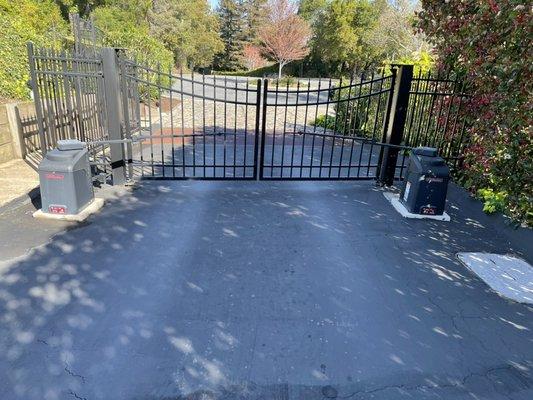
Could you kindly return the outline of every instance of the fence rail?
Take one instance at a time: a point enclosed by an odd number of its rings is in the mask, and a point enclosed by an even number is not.
[[[413,78],[411,83],[407,118],[403,138],[405,144],[411,147],[424,146],[435,147],[439,149],[439,153],[449,164],[453,168],[460,168],[463,157],[463,151],[465,146],[464,137],[467,122],[462,114],[465,102],[468,98],[465,84],[451,74],[435,74],[430,71],[425,74],[419,73]]]
[[[91,142],[108,139],[106,124],[106,100],[103,90],[105,85],[101,60],[96,56],[90,58],[86,56],[81,57],[73,51],[57,51],[50,49],[34,48],[31,42],[28,46],[32,87],[34,95],[38,138],[29,132],[25,141],[27,154],[39,152],[42,157],[47,151],[56,147],[58,139],[77,139],[82,141]],[[89,149],[92,162],[100,164],[106,157],[106,145],[90,144]],[[33,119],[25,118],[24,124],[35,127]]]

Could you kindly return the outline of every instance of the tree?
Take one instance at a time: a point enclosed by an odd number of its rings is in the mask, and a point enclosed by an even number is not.
[[[278,74],[278,78],[281,78],[282,68],[291,61],[303,59],[309,52],[308,43],[311,33],[309,24],[298,15],[295,5],[287,0],[271,0],[269,4],[269,17],[267,22],[259,31],[259,37],[261,41],[261,48],[265,55],[278,63],[279,67]]]
[[[266,65],[266,61],[263,57],[261,53],[261,49],[257,46],[253,44],[245,44],[243,51],[243,62],[245,67],[249,70],[257,69]]]
[[[59,7],[62,15],[65,20],[68,20],[69,13],[78,13],[81,17],[85,17],[89,15],[91,11],[95,9],[100,6],[109,5],[113,5],[111,0],[55,0],[54,1]]]
[[[298,10],[298,14],[312,25],[320,18],[321,13],[323,13],[327,7],[328,0],[300,0]]]
[[[0,0],[0,99],[28,99],[30,94],[28,85],[29,73],[26,45],[27,41],[33,41],[37,46],[58,47],[66,37],[68,25],[61,15],[59,7],[51,0],[21,0],[17,1],[7,0]]]
[[[397,0],[389,2],[381,0],[374,3],[377,8],[378,16],[377,23],[369,38],[369,42],[374,48],[379,49],[380,57],[393,62],[400,59],[414,59],[426,57],[431,48],[422,33],[416,34],[413,25],[417,5],[408,0]]]
[[[245,42],[255,45],[259,43],[258,30],[264,24],[268,17],[268,0],[243,0],[242,4],[245,22],[243,36]]]
[[[330,64],[330,72],[335,71],[342,73],[368,70],[372,65],[379,64],[381,60],[378,56],[379,50],[371,44],[372,31],[376,27],[378,18],[377,8],[368,0],[333,0],[328,5],[326,10],[321,14],[321,18],[317,21],[313,51],[317,58],[321,59]]]
[[[216,68],[227,71],[233,71],[241,69],[242,53],[245,41],[244,39],[245,26],[244,11],[242,3],[236,0],[221,0],[219,7],[217,12],[220,24],[220,37],[224,45],[223,50],[216,55],[214,63]]]
[[[106,6],[95,9],[91,14],[93,16],[96,26],[102,31],[103,35],[104,44],[111,46],[126,48],[129,54],[154,65],[158,63],[165,69],[170,68],[173,63],[173,59],[172,52],[167,49],[162,41],[150,35],[150,30],[148,22],[136,17],[127,9],[114,6]]]
[[[211,64],[215,54],[221,51],[223,47],[218,31],[219,27],[217,17],[211,13],[206,0],[155,0],[148,14],[151,35],[161,40],[169,50],[173,52],[176,64],[181,65],[206,67]]]

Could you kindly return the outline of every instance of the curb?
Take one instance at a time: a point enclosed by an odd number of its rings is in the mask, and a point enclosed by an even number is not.
[[[28,204],[32,202],[36,199],[40,197],[40,185],[31,190],[27,193],[16,198],[1,206],[0,207],[0,215],[5,213],[16,209],[20,207]]]

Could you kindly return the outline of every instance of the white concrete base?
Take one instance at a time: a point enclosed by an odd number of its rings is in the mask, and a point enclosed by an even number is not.
[[[511,255],[505,255],[477,252],[465,252],[456,254],[462,263],[479,277],[496,292],[501,296],[522,303],[533,304],[533,267],[525,261]]]
[[[80,222],[85,221],[89,216],[89,215],[93,214],[102,208],[104,204],[104,198],[95,198],[92,203],[91,203],[80,212],[77,214],[52,214],[43,212],[42,209],[38,210],[32,214],[34,218],[65,221]]]
[[[428,219],[442,221],[446,221],[446,222],[450,221],[450,216],[445,212],[441,215],[428,215],[414,214],[409,212],[405,207],[399,200],[399,195],[391,192],[383,192],[384,197],[392,204],[396,211],[400,213],[403,217],[407,218],[418,219]]]

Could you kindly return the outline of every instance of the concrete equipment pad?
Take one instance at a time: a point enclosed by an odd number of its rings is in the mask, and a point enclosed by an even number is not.
[[[391,192],[383,192],[384,197],[391,203],[394,208],[402,217],[414,219],[428,219],[449,222],[451,217],[445,212],[441,215],[425,215],[410,213],[403,204],[399,201],[399,195]]]
[[[90,215],[95,213],[103,207],[104,203],[104,198],[94,198],[94,200],[82,210],[76,214],[56,214],[46,213],[39,209],[33,213],[33,217],[39,219],[59,220],[63,221],[76,222],[82,222],[86,220]]]

